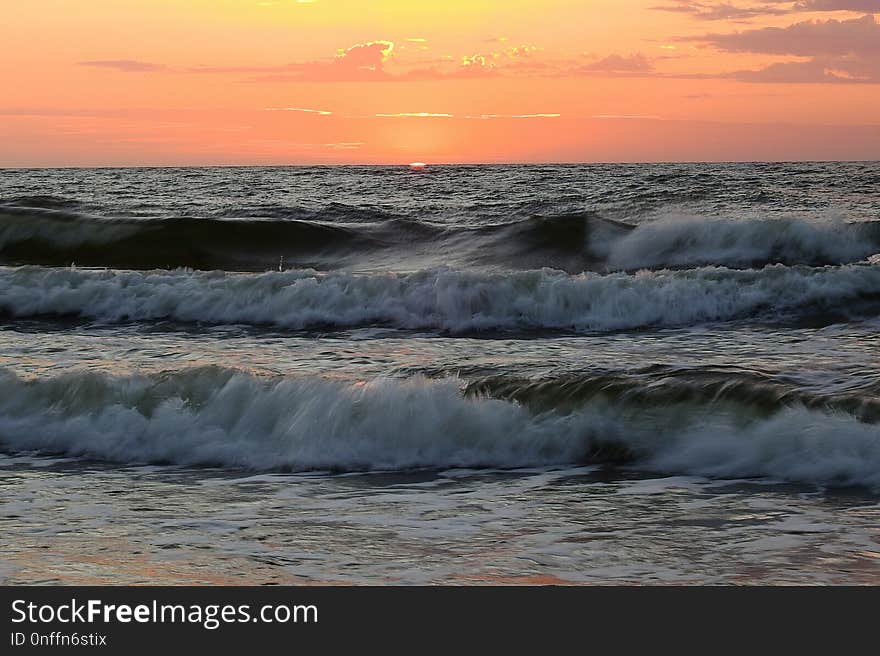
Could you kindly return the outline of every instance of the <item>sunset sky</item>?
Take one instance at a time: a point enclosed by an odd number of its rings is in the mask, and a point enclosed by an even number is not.
[[[0,166],[395,163],[740,160],[880,159],[880,0],[730,0],[726,2],[663,0],[44,0],[7,4],[0,30],[4,56],[0,62]]]

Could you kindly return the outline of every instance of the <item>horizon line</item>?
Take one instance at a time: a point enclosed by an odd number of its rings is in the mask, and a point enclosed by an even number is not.
[[[880,156],[876,159],[805,159],[801,160],[783,159],[751,160],[747,159],[713,160],[605,160],[583,161],[520,161],[498,162],[491,161],[475,162],[426,162],[427,167],[459,167],[470,166],[491,167],[514,166],[592,166],[635,165],[692,164],[809,164],[880,163]],[[62,165],[0,166],[0,171],[33,170],[97,170],[120,169],[164,169],[187,168],[342,168],[368,168],[409,167],[411,162],[361,163],[316,163],[260,164],[252,163],[230,164],[180,164]]]

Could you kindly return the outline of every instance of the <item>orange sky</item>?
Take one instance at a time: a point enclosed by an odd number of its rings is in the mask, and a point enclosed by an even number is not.
[[[0,27],[4,56],[0,62],[0,166],[260,164],[462,162],[880,159],[880,0],[703,0],[50,0],[10,3]]]

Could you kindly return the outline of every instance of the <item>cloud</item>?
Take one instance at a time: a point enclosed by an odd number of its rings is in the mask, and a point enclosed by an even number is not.
[[[358,150],[367,143],[365,142],[337,142],[335,143],[331,143],[323,144],[325,148],[329,148],[335,150]]]
[[[662,117],[654,115],[626,114],[601,114],[589,117],[595,119],[614,120],[663,120]]]
[[[866,12],[876,13],[880,11],[880,0],[803,0],[795,3],[795,8],[806,11],[843,11]]]
[[[324,110],[290,107],[279,107],[275,108],[265,108],[264,111],[270,111],[293,112],[312,114],[323,116],[328,116],[332,115],[332,112]]]
[[[505,52],[506,55],[511,58],[529,58],[536,54],[544,49],[534,45],[521,45],[509,48]]]
[[[765,83],[852,83],[880,81],[880,76],[877,71],[866,76],[856,74],[847,66],[847,62],[835,62],[831,60],[812,59],[804,62],[782,62],[773,64],[759,70],[751,71],[747,70],[730,73],[724,76],[739,81]]]
[[[102,60],[83,62],[79,64],[130,72],[166,71],[185,74],[249,75],[243,81],[260,83],[387,82],[406,82],[473,79],[501,76],[518,77],[560,77],[586,75],[635,75],[653,71],[653,61],[641,54],[624,55],[612,54],[588,64],[574,59],[549,59],[542,56],[543,48],[534,44],[503,45],[497,48],[456,57],[446,55],[429,58],[407,56],[406,44],[397,50],[393,41],[373,40],[338,49],[334,56],[310,61],[264,66],[218,66],[202,65],[172,68],[161,64],[131,60]],[[311,111],[304,108],[271,108],[277,111]],[[423,42],[422,37],[408,37],[408,42]]]
[[[337,50],[337,56],[329,65],[345,69],[360,69],[379,70],[391,55],[394,48],[394,43],[390,41],[377,40],[364,43],[356,44],[346,49]]]
[[[504,119],[547,119],[558,118],[562,116],[560,113],[535,113],[513,114],[498,114],[490,113],[457,115],[459,114],[426,112],[405,112],[401,113],[381,113],[373,115],[379,118],[431,118],[479,120]]]
[[[495,65],[493,60],[499,57],[498,53],[491,53],[487,55],[482,54],[466,55],[461,58],[461,66],[464,68],[493,68]]]
[[[266,73],[252,79],[257,82],[331,82],[354,81],[416,81],[489,77],[505,72],[514,73],[540,69],[545,65],[532,57],[542,48],[527,44],[512,47],[502,50],[461,56],[457,61],[453,58],[444,58],[430,62],[410,62],[408,69],[405,63],[392,59],[395,43],[388,41],[371,41],[344,49],[340,49],[333,60],[290,64],[276,67],[250,68],[217,68],[201,67],[189,69],[193,72],[210,73]]]
[[[428,59],[407,57],[389,40],[374,40],[338,49],[335,55],[325,59],[266,66],[195,66],[172,68],[159,64],[129,60],[105,60],[81,62],[82,65],[95,66],[130,72],[168,71],[183,74],[205,74],[250,75],[243,80],[258,83],[385,82],[406,82],[473,79],[499,76],[520,77],[558,77],[586,75],[637,75],[653,72],[653,60],[640,53],[628,55],[612,54],[587,64],[575,59],[549,59],[542,56],[543,47],[526,43],[456,57],[446,55]],[[312,111],[305,108],[272,108],[276,111]]]
[[[78,62],[78,65],[83,66],[106,68],[124,72],[151,72],[167,70],[166,66],[159,64],[135,60],[120,59],[122,60],[95,60]]]
[[[772,6],[779,3],[765,0],[766,4],[762,6],[743,6],[725,2],[709,4],[701,2],[695,2],[687,0],[675,0],[677,4],[649,7],[653,10],[688,14],[700,20],[744,20],[763,15],[778,15],[790,13],[791,9]]]
[[[880,25],[873,16],[867,15],[847,20],[804,21],[785,27],[769,27],[724,34],[708,34],[698,37],[687,37],[680,39],[701,42],[725,52],[779,55],[809,58],[805,61],[778,62],[758,70],[736,71],[718,76],[749,82],[804,83],[880,83]]]
[[[590,64],[582,65],[576,72],[638,73],[652,72],[654,66],[647,57],[640,53],[627,56],[612,54]]]
[[[724,34],[716,33],[693,37],[680,37],[680,41],[696,41],[710,45],[721,51],[735,53],[752,53],[803,56],[840,55],[880,55],[880,26],[871,14],[850,20],[804,21],[785,27],[769,27]]]
[[[493,119],[537,119],[558,118],[562,116],[560,113],[538,113],[534,114],[489,114],[467,115],[462,116],[461,118],[468,119],[490,120]]]
[[[391,56],[395,46],[394,42],[383,40],[375,40],[340,49],[332,59],[319,60],[266,67],[212,67],[202,66],[190,68],[187,72],[215,74],[256,73],[262,74],[252,79],[257,82],[335,82],[358,81],[380,81],[392,78],[384,66]]]
[[[487,65],[460,65],[453,69],[433,67],[412,69],[395,75],[388,79],[394,81],[417,81],[474,79],[492,77],[501,74],[498,67]]]
[[[674,4],[649,7],[653,10],[687,14],[698,20],[720,20],[744,21],[761,16],[773,16],[804,12],[824,12],[841,11],[880,13],[880,0],[801,0],[793,2],[789,0],[754,0],[747,4],[728,2],[702,2],[691,0],[672,0]]]
[[[30,117],[51,117],[90,118],[124,116],[128,113],[128,110],[116,109],[67,108],[43,107],[0,107],[0,115],[5,116]]]
[[[446,113],[415,112],[404,112],[402,113],[381,113],[375,114],[376,117],[381,118],[454,118],[454,115]]]
[[[386,78],[388,75],[384,67],[394,48],[394,42],[382,40],[356,44],[346,49],[340,49],[331,61],[316,61],[299,64],[293,64],[288,67],[289,73],[295,80],[320,82],[331,81],[366,81]]]
[[[371,70],[380,73],[372,79],[384,81],[413,81],[465,79],[488,77],[504,74],[525,74],[543,69],[548,65],[538,60],[536,54],[542,51],[540,47],[530,44],[523,44],[502,49],[463,55],[457,60],[452,57],[436,59],[426,62],[410,61],[408,69],[405,62],[395,60],[393,68],[382,65],[390,58],[390,50],[383,52],[381,60],[377,57],[376,44],[391,42],[372,42],[373,49],[368,55],[353,48],[340,52],[341,60],[337,59],[337,65],[341,62],[347,65],[356,56],[358,68]]]
[[[477,75],[492,75],[502,72],[510,72],[530,70],[546,66],[534,58],[535,54],[544,50],[536,45],[524,44],[490,52],[466,55],[461,58],[458,70],[437,71],[442,75],[453,77],[473,77]]]

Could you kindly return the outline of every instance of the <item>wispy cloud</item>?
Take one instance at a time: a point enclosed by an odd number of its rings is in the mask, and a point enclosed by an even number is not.
[[[705,2],[690,0],[671,0],[672,4],[649,7],[653,10],[686,14],[698,20],[715,21],[735,21],[746,22],[750,19],[765,16],[777,16],[805,12],[835,12],[840,11],[880,13],[880,0],[753,0],[747,3],[725,1],[721,2]]]
[[[403,112],[401,113],[379,113],[375,114],[375,117],[382,118],[454,118],[454,114],[444,113],[418,112]]]
[[[265,108],[264,111],[289,112],[294,112],[319,115],[322,116],[329,116],[333,114],[333,112],[322,110],[305,108],[289,107],[276,107],[274,108]]]
[[[537,113],[533,114],[487,114],[465,115],[460,118],[485,120],[494,119],[529,119],[552,118],[558,118],[562,116],[560,113]]]
[[[868,70],[860,72],[856,71],[851,62],[839,62],[830,59],[816,58],[811,60],[802,62],[779,62],[758,70],[742,70],[729,73],[722,76],[744,82],[769,83],[880,83],[880,67],[875,67],[874,71]]]
[[[365,142],[337,142],[335,143],[330,143],[324,144],[324,147],[329,148],[335,150],[358,150],[367,143]]]
[[[760,16],[788,14],[792,8],[776,6],[783,3],[772,0],[765,0],[763,5],[743,5],[726,2],[714,3],[698,2],[687,0],[673,0],[674,4],[649,7],[653,10],[686,14],[700,20],[714,21],[733,20],[745,20]]]
[[[90,118],[123,116],[129,113],[129,110],[115,109],[71,108],[43,107],[0,107],[0,115],[7,116],[32,117],[41,117],[56,118],[60,117],[71,118]]]
[[[392,113],[375,114],[376,117],[383,118],[431,118],[491,120],[492,119],[529,119],[558,118],[562,116],[560,113],[540,113],[506,114],[485,113],[477,114],[464,114],[460,115],[448,113],[418,112],[407,112],[403,113]]]
[[[786,27],[770,27],[727,33],[713,33],[691,37],[683,37],[678,40],[702,42],[724,52],[739,53],[751,53],[805,56],[832,55],[880,55],[880,26],[871,14],[850,20],[804,21]]]
[[[663,120],[662,117],[654,115],[626,114],[598,114],[590,117],[596,119],[619,120]]]
[[[94,60],[77,62],[79,66],[84,66],[111,69],[124,72],[151,72],[167,70],[165,65],[136,60],[122,59],[117,60]]]
[[[361,81],[383,81],[391,77],[384,67],[395,49],[395,43],[385,40],[374,40],[338,49],[334,57],[322,60],[284,64],[276,66],[233,66],[229,67],[199,66],[187,69],[187,72],[209,74],[245,74],[249,73],[262,74],[252,79],[258,82],[334,82]]]

